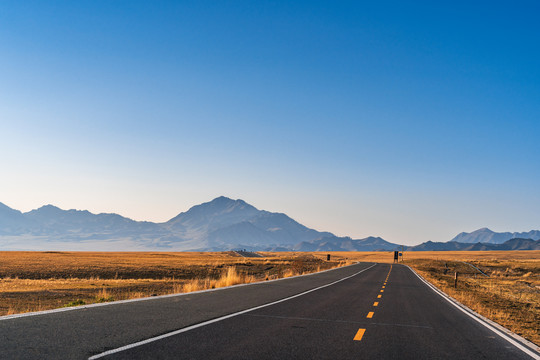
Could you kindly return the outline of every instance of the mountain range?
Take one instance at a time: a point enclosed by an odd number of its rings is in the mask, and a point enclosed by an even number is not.
[[[498,233],[491,230],[487,228],[482,228],[477,230],[470,233],[463,232],[459,234],[451,240],[451,242],[470,243],[478,243],[501,244],[511,239],[518,238],[537,240],[540,239],[540,230],[534,230],[527,232],[516,232],[512,233],[508,232]]]
[[[429,241],[416,246],[406,248],[406,251],[477,251],[510,250],[540,250],[540,240],[517,238],[512,238],[500,244],[486,243],[479,242],[475,243],[465,243],[452,241],[448,242],[435,242]]]
[[[154,251],[218,251],[234,249],[248,249],[252,251],[359,251],[400,250],[402,246],[377,237],[369,237],[362,239],[353,239],[349,237],[339,237],[329,232],[323,232],[308,228],[282,213],[276,213],[260,210],[242,200],[235,200],[222,196],[210,201],[193,207],[166,222],[160,223],[137,221],[115,214],[94,214],[84,210],[63,210],[51,204],[23,213],[0,203],[0,250],[61,250]],[[428,242],[412,247],[405,247],[410,251],[435,250],[491,250],[513,238],[522,238],[509,245],[500,246],[500,250],[535,248],[535,244],[526,241],[540,240],[540,231],[534,230],[527,233],[499,233],[483,228],[470,233],[461,233],[447,243]]]
[[[388,242],[379,237],[369,237],[362,239],[358,239],[354,240],[349,237],[338,237],[333,235],[331,236],[325,236],[319,239],[308,241],[304,241],[297,244],[293,247],[293,250],[298,251],[387,251],[397,249],[401,246],[400,245]]]
[[[143,222],[135,221],[117,214],[94,214],[84,210],[64,210],[52,205],[47,205],[25,213],[20,212],[0,203],[0,250],[108,250],[112,251],[141,250],[185,251],[189,250],[208,251],[212,250],[217,251],[242,248],[253,250],[291,250],[295,248],[301,249],[308,247],[315,249],[340,249],[345,246],[349,249],[362,249],[362,240],[352,240],[348,238],[339,238],[329,232],[321,232],[308,228],[282,213],[276,213],[260,210],[242,200],[235,200],[221,196],[209,202],[194,206],[188,210],[163,223]],[[390,244],[380,238],[381,247],[377,247],[370,237],[365,242],[365,250],[389,248]]]

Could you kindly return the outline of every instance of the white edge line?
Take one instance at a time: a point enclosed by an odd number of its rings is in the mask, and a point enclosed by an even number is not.
[[[324,270],[317,272],[269,280],[263,280],[251,283],[245,283],[233,285],[225,287],[195,291],[193,292],[169,294],[163,295],[131,299],[84,305],[69,307],[40,311],[23,313],[10,315],[0,316],[0,321],[26,317],[50,314],[68,311],[73,311],[96,307],[115,305],[141,301],[160,299],[173,297],[186,296],[194,294],[223,290],[238,287],[262,284],[296,278],[302,276],[309,276],[319,274],[344,268],[358,264],[358,262],[353,264]]]
[[[409,266],[405,265],[423,282],[435,292],[458,309],[499,336],[513,345],[523,352],[532,357],[533,359],[540,360],[540,356],[519,342],[523,342],[534,348],[536,345],[528,341],[520,336],[482,316],[459,302],[443,292],[427,281]],[[506,332],[510,333],[512,337],[515,337],[516,339],[511,338],[508,334],[504,334]],[[500,330],[496,328],[500,326]]]
[[[303,292],[298,294],[265,304],[230,314],[193,325],[171,332],[134,343],[130,344],[89,357],[88,360],[92,360],[96,359],[143,345],[182,333],[217,322],[240,315],[256,310],[283,302],[296,298],[335,284],[348,279],[374,267],[376,264],[371,265],[371,266],[353,274],[330,283]]]

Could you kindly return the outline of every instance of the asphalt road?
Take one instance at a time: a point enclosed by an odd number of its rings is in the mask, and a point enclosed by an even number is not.
[[[11,359],[53,358],[72,359],[98,358],[107,359],[521,359],[540,358],[534,351],[524,352],[449,303],[426,285],[407,266],[364,263],[314,275],[187,295],[166,297],[10,319],[0,318],[0,358]]]

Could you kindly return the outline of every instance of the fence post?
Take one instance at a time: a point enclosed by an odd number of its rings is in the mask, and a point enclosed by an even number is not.
[[[458,278],[458,273],[456,270],[455,275],[455,280],[454,287],[457,288]]]

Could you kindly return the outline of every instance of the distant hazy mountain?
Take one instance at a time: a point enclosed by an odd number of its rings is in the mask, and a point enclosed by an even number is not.
[[[385,251],[398,250],[401,246],[376,237],[353,239],[349,237],[338,237],[328,232],[320,232],[306,227],[282,213],[274,213],[258,209],[242,200],[235,200],[225,197],[219,197],[211,201],[195,206],[164,223],[140,222],[115,214],[94,214],[84,210],[65,210],[49,205],[24,213],[0,203],[0,250],[95,250],[118,251],[143,250],[181,251],[194,250],[211,250],[216,251],[236,249],[287,251]],[[471,233],[461,233],[448,243],[438,243],[428,242],[408,249],[415,251],[422,250],[493,250],[530,249],[537,248],[540,237],[540,231],[534,230],[527,233],[497,233],[485,228]],[[497,243],[504,243],[504,246],[494,247]]]
[[[379,237],[369,237],[367,238],[354,240],[349,237],[328,236],[312,241],[304,241],[294,246],[293,249],[297,251],[379,251],[398,250],[399,245],[388,242]]]
[[[540,250],[540,240],[517,238],[506,240],[503,244],[479,243],[481,242],[472,244],[468,243],[453,242],[433,242],[429,241],[413,247],[408,247],[406,251],[479,251],[502,250]]]
[[[146,222],[138,222],[121,216],[116,214],[93,214],[87,211],[71,210],[63,210],[49,204],[38,209],[22,214],[27,221],[28,229],[32,234],[39,235],[47,235],[56,234],[60,235],[69,234],[78,234],[129,233],[138,233],[152,231],[157,229],[157,224]]]
[[[0,202],[0,235],[17,234],[24,232],[25,228],[28,228],[29,222],[23,215],[20,211],[12,209],[5,205]]]
[[[232,225],[249,219],[257,215],[261,211],[241,200],[234,200],[221,196],[209,202],[194,206],[187,211],[178,215],[165,223],[170,229],[188,230],[198,232],[207,232]]]
[[[163,224],[172,231],[178,233],[187,238],[199,240],[202,248],[221,249],[227,249],[238,247],[243,244],[248,246],[252,249],[273,246],[292,245],[302,241],[307,241],[326,236],[333,236],[327,232],[319,232],[304,226],[282,213],[273,213],[256,209],[242,200],[234,200],[224,197],[219,197],[210,202],[195,206]]]
[[[540,230],[532,230],[528,232],[516,232],[512,233],[508,232],[500,233],[494,232],[487,228],[482,228],[477,230],[470,233],[463,232],[459,234],[454,238],[450,241],[454,242],[469,243],[484,243],[499,244],[503,243],[508,240],[515,238],[523,238],[527,239],[540,240]]]
[[[410,251],[440,251],[463,250],[463,248],[467,246],[472,246],[468,244],[456,242],[436,242],[428,241],[421,244],[414,246],[409,247],[405,250]]]
[[[0,203],[0,249],[47,250],[53,249],[68,250],[139,250],[150,249],[173,250],[225,250],[233,248],[241,248],[262,249],[276,247],[287,249],[300,242],[312,240],[333,234],[309,229],[284,214],[259,210],[243,201],[220,197],[208,202],[195,206],[164,223],[140,222],[129,219],[116,214],[93,214],[87,211],[66,210],[50,205],[25,213],[12,209]]]

